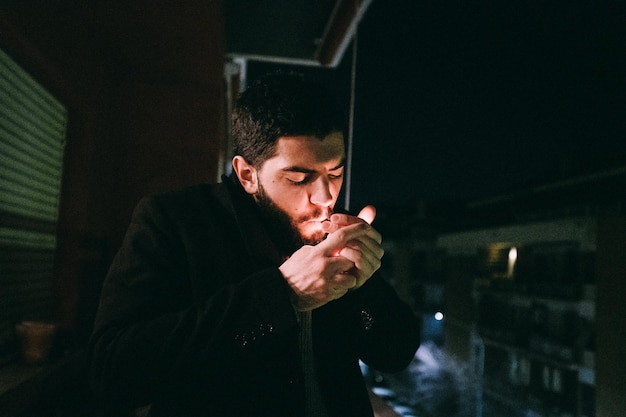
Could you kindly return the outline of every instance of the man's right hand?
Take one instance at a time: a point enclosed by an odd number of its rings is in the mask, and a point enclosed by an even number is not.
[[[364,221],[346,226],[330,234],[327,239],[315,246],[304,246],[292,254],[290,258],[281,265],[279,269],[293,291],[292,303],[297,311],[306,311],[314,309],[341,297],[357,285],[357,278],[354,274],[354,263],[338,254],[348,243],[365,235],[370,231],[371,226]]]

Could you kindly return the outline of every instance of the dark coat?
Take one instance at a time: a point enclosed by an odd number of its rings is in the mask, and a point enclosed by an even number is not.
[[[104,284],[90,346],[92,381],[96,393],[107,403],[122,408],[152,404],[150,415],[175,417],[196,416],[251,416],[294,417],[303,416],[304,402],[303,374],[298,345],[300,327],[289,298],[290,290],[277,267],[283,262],[260,222],[254,202],[240,187],[228,178],[221,184],[203,185],[143,199],[136,209],[122,246],[114,260]],[[380,276],[374,275],[362,288],[313,311],[314,350],[321,390],[330,416],[371,416],[372,412],[359,366],[359,359],[373,368],[390,372],[402,370],[411,361],[419,343],[419,326],[411,311]]]

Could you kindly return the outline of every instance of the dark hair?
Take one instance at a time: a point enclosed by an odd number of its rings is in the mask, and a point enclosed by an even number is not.
[[[264,76],[249,86],[239,97],[233,109],[231,134],[234,142],[234,154],[243,156],[249,164],[259,166],[274,155],[276,141],[282,136],[312,136],[322,139],[334,132],[343,130],[344,118],[343,113],[332,96],[322,85],[305,78],[302,74],[278,72]]]

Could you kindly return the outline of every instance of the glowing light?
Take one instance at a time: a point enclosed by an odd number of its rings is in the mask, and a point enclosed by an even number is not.
[[[443,320],[444,316],[445,315],[441,312],[436,312],[434,316],[437,321],[439,321]]]
[[[509,256],[508,254],[509,261],[513,263],[516,261],[517,257],[517,248],[515,247],[511,247],[509,251]]]
[[[518,254],[517,248],[512,246],[509,250],[508,257],[508,262],[507,275],[510,279],[513,275],[514,269]]]

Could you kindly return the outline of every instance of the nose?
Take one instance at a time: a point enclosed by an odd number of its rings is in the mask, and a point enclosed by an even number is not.
[[[330,184],[328,179],[320,177],[312,184],[313,188],[311,192],[310,200],[313,204],[326,207],[332,205],[333,197],[330,188]]]

